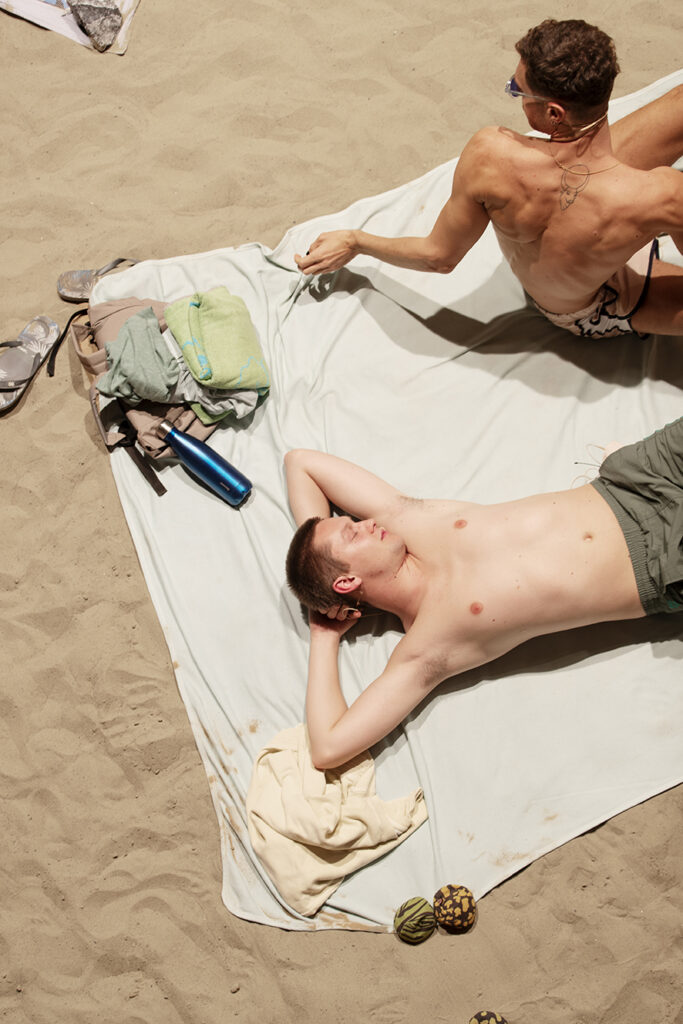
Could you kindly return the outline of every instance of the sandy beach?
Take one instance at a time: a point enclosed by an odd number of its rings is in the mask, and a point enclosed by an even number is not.
[[[0,793],[2,800],[0,955],[0,1021],[17,1024],[217,1024],[236,1019],[252,1024],[463,1022],[479,1009],[496,1009],[513,1024],[683,1024],[683,872],[680,786],[624,813],[536,862],[482,899],[476,929],[458,939],[440,934],[418,948],[404,946],[392,935],[334,932],[301,934],[250,924],[231,915],[220,900],[221,868],[217,819],[163,637],[137,560],[75,355],[63,346],[52,380],[42,371],[18,407],[2,419],[2,661],[0,688]],[[63,269],[99,267],[115,256],[161,258],[254,241],[273,247],[292,225],[409,181],[458,154],[477,127],[496,122],[524,131],[522,109],[502,91],[516,64],[515,41],[543,17],[586,17],[614,36],[622,69],[613,95],[627,94],[680,67],[683,15],[673,4],[568,4],[425,3],[291,5],[272,0],[250,5],[141,0],[125,56],[99,54],[0,11],[0,49],[5,87],[0,263],[2,340],[14,338],[32,316],[43,312],[63,326],[73,309],[57,297],[56,280]]]

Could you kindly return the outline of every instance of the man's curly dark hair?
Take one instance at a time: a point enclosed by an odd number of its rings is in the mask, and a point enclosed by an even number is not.
[[[606,111],[615,78],[620,71],[614,41],[600,29],[581,20],[562,20],[548,19],[529,30],[515,47],[524,62],[528,86],[532,92],[564,104],[579,116]]]

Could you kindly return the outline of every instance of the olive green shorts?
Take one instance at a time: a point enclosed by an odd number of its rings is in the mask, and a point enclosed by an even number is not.
[[[643,609],[648,614],[683,611],[683,417],[641,441],[624,447],[607,457],[602,464],[598,478],[591,483],[612,508],[625,536]]]

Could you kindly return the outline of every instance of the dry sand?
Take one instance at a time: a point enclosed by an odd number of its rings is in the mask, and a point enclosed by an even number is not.
[[[3,800],[0,941],[0,1020],[9,1024],[221,1024],[234,1018],[249,1022],[464,1022],[480,1008],[499,1009],[514,1024],[681,1024],[683,1017],[682,786],[660,796],[550,854],[484,898],[475,930],[464,938],[435,937],[419,948],[403,947],[394,936],[352,933],[292,934],[234,919],[221,903],[218,829],[204,774],[99,439],[89,412],[79,366],[65,347],[52,380],[43,372],[17,410],[2,420],[2,678],[0,684],[0,793]],[[546,15],[595,19],[616,38],[623,71],[614,94],[628,93],[681,66],[682,15],[675,3],[512,3],[387,0],[304,3],[142,0],[125,57],[98,54],[0,12],[0,63],[4,88],[1,212],[2,337],[12,339],[32,315],[45,312],[63,324],[71,308],[60,302],[54,284],[64,268],[99,266],[113,256],[164,257],[256,240],[273,246],[291,225],[409,180],[460,152],[473,130],[500,120],[522,130],[521,109],[501,91],[516,63],[513,42]]]

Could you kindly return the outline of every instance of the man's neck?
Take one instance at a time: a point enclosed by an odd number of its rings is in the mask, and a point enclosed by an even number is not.
[[[371,604],[400,618],[406,632],[415,620],[425,595],[427,587],[427,581],[421,562],[408,551],[398,570],[390,580],[367,586],[365,597]]]
[[[607,111],[597,118],[585,124],[575,124],[563,121],[558,126],[550,135],[552,141],[563,143],[568,142],[577,142],[583,139],[595,136],[606,124],[607,116]]]
[[[610,130],[606,120],[602,120],[599,124],[578,137],[562,133],[562,126],[548,137],[545,142],[553,159],[563,165],[579,162],[588,165],[592,168],[597,163],[607,160],[613,163],[615,159],[612,147]]]

